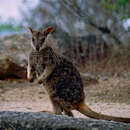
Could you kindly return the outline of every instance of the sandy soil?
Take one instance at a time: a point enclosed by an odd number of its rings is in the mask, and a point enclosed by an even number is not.
[[[44,110],[52,111],[52,107],[47,94],[45,92],[44,87],[40,85],[32,84],[25,82],[20,82],[22,81],[17,82],[7,81],[0,81],[0,111],[6,111],[4,110],[13,111],[31,111],[36,112]],[[99,85],[89,86],[85,87],[86,97],[86,103],[94,110],[101,113],[117,116],[128,117],[130,117],[130,100],[129,96],[130,96],[128,91],[130,87],[130,82],[126,82],[124,83],[126,87],[127,91],[123,91],[123,94],[124,96],[120,96],[124,99],[120,100],[117,98],[121,95],[122,95],[122,93],[119,95],[114,96],[112,97],[111,93],[119,93],[118,89],[119,91],[122,85],[123,86],[122,80],[120,81],[111,79],[108,81],[103,81],[98,84]],[[74,111],[74,115],[77,117],[84,117],[83,115],[76,111]],[[114,87],[111,87],[115,85],[116,86],[118,86],[119,87],[115,89]],[[106,93],[106,89],[108,92]],[[106,94],[105,95],[104,92],[105,91]],[[117,82],[118,81],[118,83],[114,83]],[[108,84],[109,82],[109,86]]]

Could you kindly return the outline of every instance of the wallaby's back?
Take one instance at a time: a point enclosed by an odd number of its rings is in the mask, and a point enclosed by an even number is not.
[[[67,109],[71,108],[75,109],[79,103],[83,101],[84,99],[83,84],[81,79],[80,76],[79,72],[77,70],[73,65],[73,64],[64,58],[60,58],[60,62],[56,65],[53,71],[49,76],[46,81],[46,85],[51,92],[49,92],[51,97],[52,97],[54,101],[58,102],[58,103],[62,108]]]

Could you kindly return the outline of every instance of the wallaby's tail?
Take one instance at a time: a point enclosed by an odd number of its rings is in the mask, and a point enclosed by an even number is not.
[[[79,112],[91,118],[97,119],[110,120],[111,120],[115,121],[120,122],[130,123],[130,118],[117,117],[111,116],[106,115],[95,112],[91,109],[84,103],[82,103],[82,105],[81,103],[77,109]]]

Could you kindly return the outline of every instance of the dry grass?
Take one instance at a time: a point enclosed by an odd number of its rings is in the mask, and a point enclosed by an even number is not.
[[[128,75],[129,79],[130,77],[130,46],[125,47],[115,48],[111,50],[112,54],[108,57],[109,58],[103,59],[97,62],[91,61],[90,61],[86,64],[86,68],[80,69],[82,72],[88,72],[92,74],[99,75],[116,76],[122,76],[126,77]]]
[[[126,117],[130,117],[130,108],[129,110],[130,102],[130,81],[125,79],[126,80],[124,80],[120,78],[111,78],[105,81],[100,81],[99,84],[92,86],[87,86],[85,87],[86,99],[86,103],[94,110],[105,114],[119,116]],[[38,85],[34,84],[30,84],[26,82],[2,81],[0,83],[0,111],[6,110],[11,111],[31,111],[35,112],[39,111],[44,110],[52,111],[52,108],[51,103],[47,95],[42,87]],[[78,117],[85,117],[78,112],[74,111],[75,116]]]
[[[113,54],[108,58],[104,60],[97,63],[89,62],[86,66],[82,71],[91,73],[95,75],[100,75],[102,76],[107,75],[109,78],[105,80],[100,80],[98,85],[85,86],[86,100],[90,107],[96,111],[106,114],[118,116],[130,117],[130,112],[129,108],[130,104],[130,50],[130,46],[126,48],[123,48],[113,51]],[[26,82],[19,82],[1,81],[0,84],[0,110],[4,110],[27,111],[36,111],[47,110],[51,111],[52,107],[48,97],[44,92],[42,87],[35,84],[30,84]],[[79,112],[75,112],[73,113],[78,117],[84,117],[84,116],[78,113]]]
[[[99,84],[90,86],[86,86],[85,89],[87,100],[93,102],[91,101],[95,102],[99,102],[97,101],[103,102],[107,102],[111,103],[109,102],[118,103],[125,103],[129,105],[130,105],[130,81],[129,79],[119,78],[121,77],[115,78],[114,77],[112,78],[107,79],[109,80],[99,81]]]

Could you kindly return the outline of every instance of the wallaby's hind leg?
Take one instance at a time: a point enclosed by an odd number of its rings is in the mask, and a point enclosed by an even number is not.
[[[62,110],[58,105],[58,104],[52,102],[53,110],[53,112],[44,110],[39,112],[47,112],[52,114],[61,115],[62,115]]]
[[[53,110],[54,114],[61,115],[62,115],[62,111],[63,111],[61,107],[56,103],[53,103],[52,101]]]
[[[62,112],[60,107],[53,106],[53,112],[44,110],[43,110],[39,112],[46,112],[51,114],[62,115]]]
[[[67,115],[73,117],[74,116],[72,112],[69,110],[64,110],[65,115]]]

